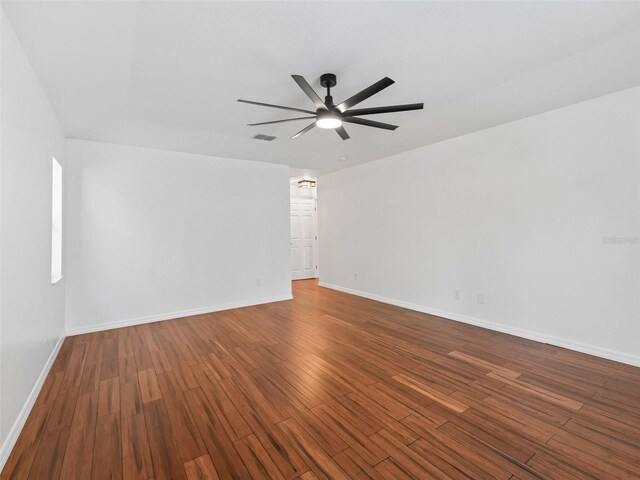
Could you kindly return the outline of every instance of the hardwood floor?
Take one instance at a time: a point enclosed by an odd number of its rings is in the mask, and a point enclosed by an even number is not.
[[[640,478],[640,369],[321,288],[312,281],[294,282],[294,300],[67,338],[0,478],[5,479],[262,479],[427,478],[570,479]]]

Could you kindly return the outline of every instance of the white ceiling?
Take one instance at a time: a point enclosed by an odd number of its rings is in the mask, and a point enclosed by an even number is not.
[[[386,156],[640,84],[640,2],[193,2],[3,1],[4,8],[69,137],[279,163],[326,172]],[[358,107],[425,102],[425,111],[379,115],[369,118],[401,125],[394,133],[355,125],[346,126],[352,138],[343,142],[335,132],[316,129],[295,140],[288,137],[308,124],[304,121],[250,128],[246,123],[294,117],[295,113],[236,103],[241,98],[308,109],[313,106],[289,75],[302,74],[320,92],[319,76],[327,71],[338,75],[338,84],[332,92],[337,103],[383,77],[390,76],[396,83]],[[257,132],[279,137],[273,143],[251,139]]]

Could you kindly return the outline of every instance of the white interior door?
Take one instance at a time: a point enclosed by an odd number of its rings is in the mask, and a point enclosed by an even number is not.
[[[291,258],[292,280],[304,279],[317,277],[316,250],[316,208],[314,199],[299,199],[291,198],[291,219],[290,223],[291,231]]]

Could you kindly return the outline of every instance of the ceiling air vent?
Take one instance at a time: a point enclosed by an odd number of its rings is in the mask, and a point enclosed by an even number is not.
[[[273,136],[267,135],[262,134],[258,134],[253,137],[255,139],[268,141],[272,141],[277,137]]]

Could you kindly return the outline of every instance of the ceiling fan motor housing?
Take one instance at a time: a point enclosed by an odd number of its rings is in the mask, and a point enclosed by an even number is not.
[[[337,84],[336,75],[331,73],[326,73],[320,76],[320,85],[325,88],[331,88],[335,86]]]

